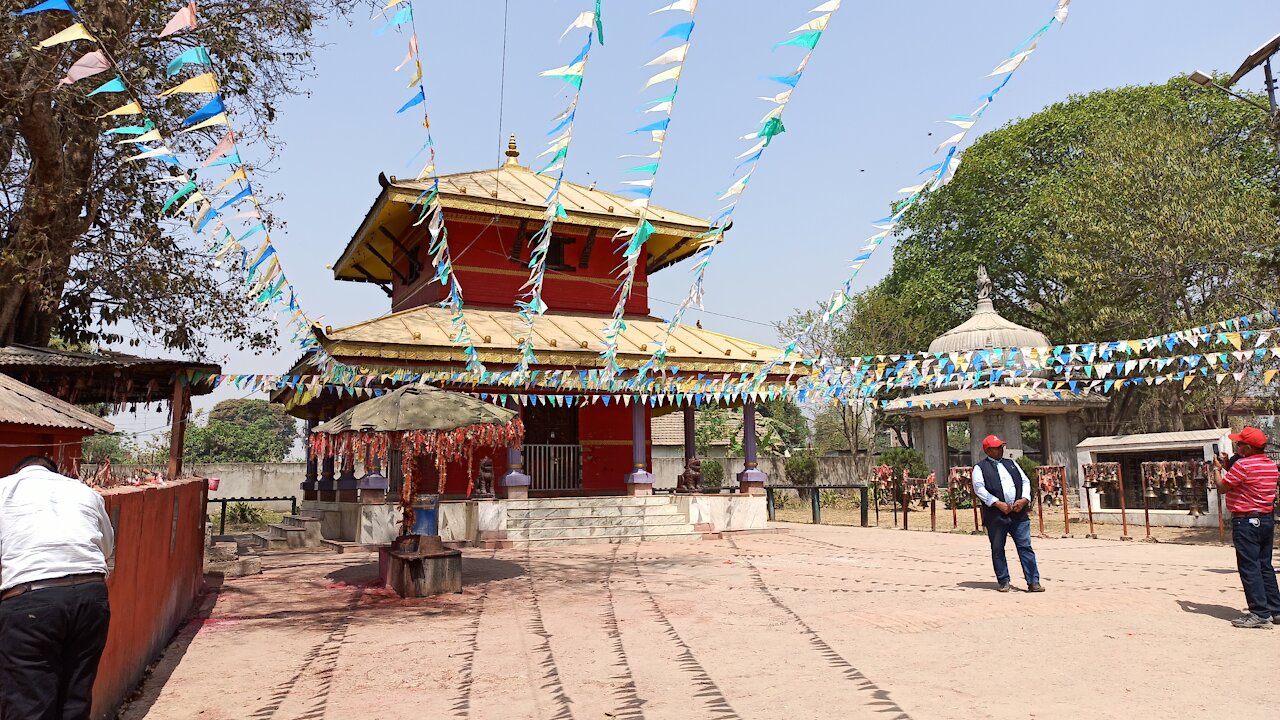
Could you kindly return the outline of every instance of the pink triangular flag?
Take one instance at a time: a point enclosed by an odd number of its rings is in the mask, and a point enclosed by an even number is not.
[[[418,48],[417,35],[412,35],[409,44],[409,49],[405,57],[399,65],[395,69],[396,73],[400,70],[418,55]]]
[[[69,85],[81,79],[101,73],[112,67],[102,51],[91,51],[83,56],[72,65],[66,76],[59,81],[59,85]]]
[[[233,131],[229,130],[213,149],[204,161],[202,166],[206,167],[219,158],[227,154],[235,146],[235,139]]]
[[[196,12],[196,4],[192,2],[177,12],[165,26],[158,36],[162,38],[175,33],[186,30],[193,30],[197,27]]]

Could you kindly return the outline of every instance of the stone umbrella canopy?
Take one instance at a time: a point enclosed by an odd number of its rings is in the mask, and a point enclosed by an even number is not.
[[[1087,393],[1077,395],[1054,392],[1043,388],[1001,385],[980,388],[946,387],[893,400],[885,408],[886,415],[910,417],[914,447],[922,451],[930,468],[940,478],[947,478],[951,458],[959,448],[949,448],[947,422],[967,421],[969,425],[969,457],[973,462],[982,457],[981,440],[994,433],[1007,442],[1006,457],[1017,458],[1025,453],[1021,420],[1035,418],[1042,419],[1043,464],[1066,466],[1069,478],[1074,480],[1076,472],[1075,446],[1085,436],[1079,414],[1083,409],[1107,405],[1105,397]],[[934,338],[928,352],[951,353],[1007,348],[1043,348],[1051,345],[1044,334],[1008,320],[996,312],[992,299],[992,283],[984,267],[978,266],[977,305],[970,319]]]

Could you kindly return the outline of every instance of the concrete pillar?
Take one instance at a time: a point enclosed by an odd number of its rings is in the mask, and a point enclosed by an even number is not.
[[[359,483],[354,471],[354,457],[349,456],[344,459],[342,471],[335,483],[335,501],[340,502],[347,502],[351,503],[358,502]]]
[[[756,409],[753,400],[744,401],[743,412],[744,434],[744,470],[736,475],[739,482],[739,490],[740,494],[764,495],[764,487],[767,480],[767,475],[758,469],[756,419]]]
[[[633,399],[631,407],[632,413],[632,433],[633,469],[625,478],[627,494],[635,496],[652,494],[655,476],[647,470],[647,427],[645,406],[638,397]]]
[[[941,418],[921,418],[919,427],[916,431],[917,435],[917,448],[923,452],[926,463],[931,471],[935,473],[941,484],[945,483],[947,475],[947,448],[946,421]]]
[[[335,459],[332,455],[321,458],[321,474],[320,478],[317,482],[317,500],[323,502],[336,502],[336,494]]]
[[[506,491],[506,498],[515,500],[527,499],[531,482],[530,476],[524,473],[523,453],[521,447],[510,447],[506,449],[508,471],[501,479],[501,483]],[[521,414],[521,406],[510,399],[507,406]]]
[[[1044,431],[1048,464],[1066,466],[1068,487],[1079,487],[1076,446],[1078,439],[1074,421],[1076,417],[1072,414],[1056,414],[1045,417]]]

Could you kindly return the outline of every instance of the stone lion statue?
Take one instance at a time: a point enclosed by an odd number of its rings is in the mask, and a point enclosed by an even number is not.
[[[685,470],[681,473],[676,490],[679,493],[697,493],[702,491],[702,483],[701,462],[697,457],[687,460]]]
[[[494,482],[494,472],[492,459],[488,457],[483,457],[480,462],[474,492],[474,497],[494,497],[494,492],[493,486]]]

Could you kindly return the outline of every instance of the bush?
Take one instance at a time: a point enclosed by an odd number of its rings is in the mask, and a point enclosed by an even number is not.
[[[702,478],[702,485],[706,488],[718,488],[722,486],[725,476],[725,471],[723,466],[718,460],[710,459],[702,460],[701,468]]]
[[[236,502],[228,505],[226,511],[226,522],[230,524],[247,525],[254,525],[263,524],[265,517],[265,511],[260,507],[242,502]]]
[[[892,469],[894,479],[901,481],[903,469],[908,471],[909,476],[915,478],[924,478],[929,475],[930,470],[922,453],[912,448],[899,447],[890,449],[880,453],[879,464],[887,465]]]
[[[817,462],[812,452],[806,450],[798,452],[789,457],[785,460],[784,469],[787,483],[793,485],[815,485],[817,473]]]
[[[1042,464],[1024,455],[1017,458],[1016,462],[1020,467],[1032,483],[1036,483],[1036,469]]]

